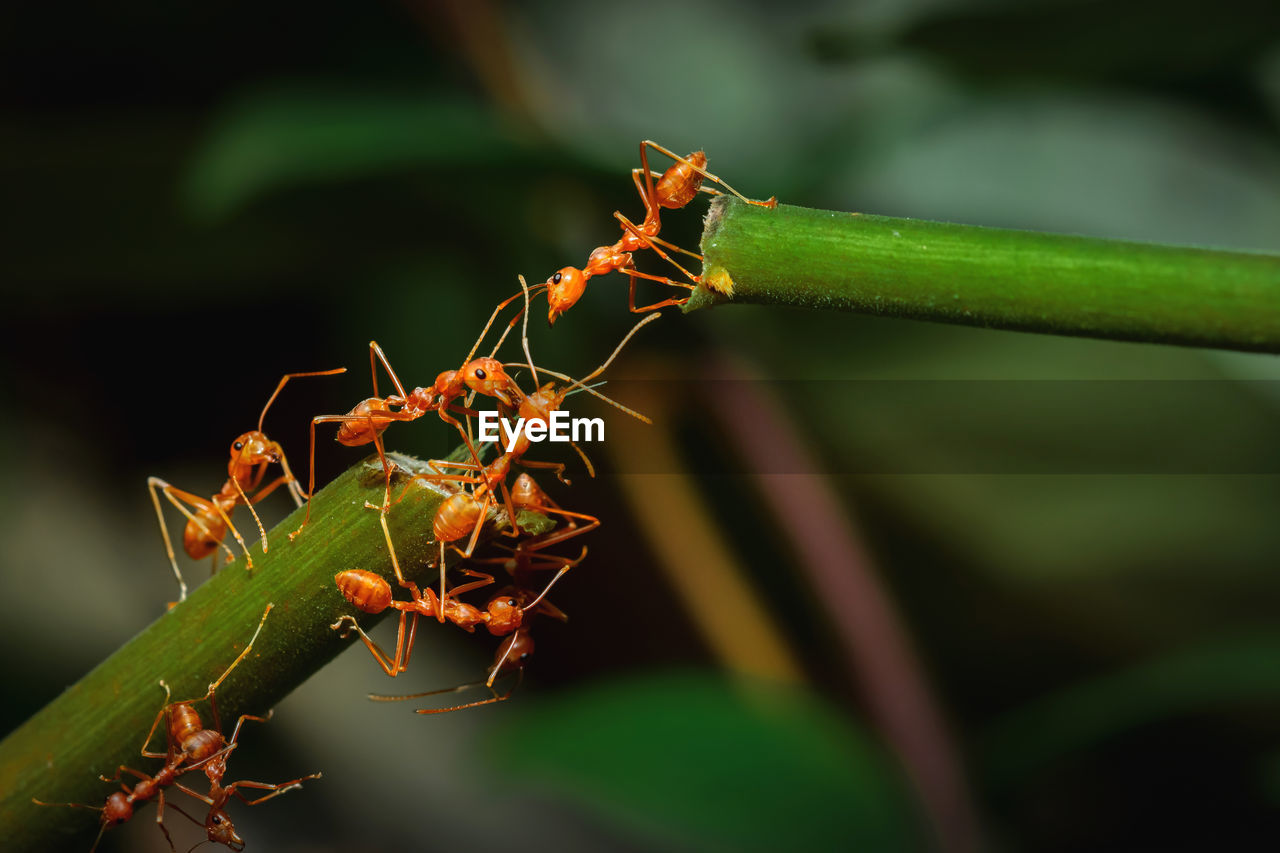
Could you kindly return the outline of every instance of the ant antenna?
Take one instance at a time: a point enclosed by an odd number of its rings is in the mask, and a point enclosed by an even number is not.
[[[595,390],[595,389],[608,383],[604,381],[590,385],[569,386],[562,395],[566,397],[584,391],[647,424],[652,424],[652,419],[630,408]],[[566,382],[577,383],[571,376],[543,367],[542,372]],[[523,366],[519,363],[516,363],[508,366]]]
[[[661,315],[657,313],[653,313],[643,319],[633,327],[621,341],[606,361],[590,374],[574,382],[571,387],[582,387],[602,373],[620,353],[632,337],[645,325],[658,319]]]
[[[530,310],[530,290],[524,277],[521,273],[518,277],[524,297],[522,337],[523,348],[533,380],[535,388],[539,387],[537,372],[530,353],[527,330]]]
[[[495,308],[470,351],[463,362],[463,367],[471,361],[498,316],[505,307],[516,299],[521,297],[522,293],[518,293],[497,304]],[[494,349],[495,353],[513,327],[515,322],[514,318],[503,333]],[[541,283],[530,288],[529,295],[534,295],[547,288],[546,283]]]

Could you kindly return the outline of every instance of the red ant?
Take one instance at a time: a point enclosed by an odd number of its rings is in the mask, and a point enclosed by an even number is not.
[[[524,395],[499,360],[492,357],[472,358],[501,309],[512,300],[507,300],[496,309],[469,353],[461,368],[440,373],[430,388],[418,387],[408,394],[376,340],[370,342],[370,361],[374,396],[363,401],[345,415],[316,415],[311,424],[310,470],[308,496],[315,491],[315,428],[318,423],[339,423],[336,441],[347,446],[360,446],[372,442],[385,471],[385,487],[381,521],[389,547],[395,557],[385,516],[389,508],[392,466],[385,454],[381,435],[392,422],[415,420],[434,410],[441,419],[457,428],[478,466],[480,458],[467,430],[449,412],[469,415],[475,413],[465,406],[457,406],[454,401],[470,392],[494,397],[507,406],[515,407]],[[395,385],[397,395],[378,397],[377,362],[382,364]],[[295,538],[309,522],[310,506],[303,522],[289,537]]]
[[[238,835],[226,807],[232,796],[237,796],[247,805],[255,805],[301,787],[303,782],[321,778],[321,772],[309,774],[287,782],[272,784],[246,780],[239,780],[224,787],[222,781],[226,772],[226,759],[232,748],[237,744],[241,726],[247,719],[265,723],[272,717],[272,711],[265,716],[242,715],[239,719],[227,746],[204,763],[203,768],[210,785],[208,796],[202,795],[180,783],[175,783],[175,787],[211,806],[203,824],[206,831],[207,840],[222,844],[235,851],[242,851],[245,846],[243,839]],[[240,791],[241,787],[272,791],[261,797],[251,800]],[[200,823],[175,805],[178,810],[194,822]]]
[[[505,701],[512,695],[523,679],[524,668],[535,649],[529,624],[523,623],[504,640],[496,650],[493,664],[489,667],[487,679],[483,682],[476,682],[445,689],[400,695],[368,694],[371,700],[384,702],[399,701],[456,692],[484,684],[492,694],[490,698],[443,708],[417,709],[417,714],[438,714]],[[567,615],[543,599],[545,589],[534,601],[524,607],[522,611],[534,610],[562,621],[567,621]],[[495,681],[513,672],[517,675],[516,680],[506,692],[499,694],[493,687]],[[585,556],[585,548],[583,554],[573,561],[562,558],[541,557],[538,559],[563,561],[564,565],[557,578]],[[530,591],[517,587],[507,593],[518,602],[528,597]]]
[[[228,563],[236,557],[223,540],[229,529],[246,555],[246,568],[252,569],[252,560],[244,540],[231,521],[230,514],[241,502],[247,506],[259,528],[263,553],[269,550],[265,530],[253,506],[283,484],[287,487],[297,506],[301,506],[302,498],[280,443],[268,439],[262,429],[266,413],[289,379],[313,376],[326,376],[345,372],[346,367],[332,370],[285,374],[261,412],[257,429],[241,434],[231,444],[227,479],[219,491],[208,500],[176,488],[158,477],[148,477],[148,485],[167,553],[180,589],[179,601],[186,600],[187,587],[178,566],[157,493],[157,488],[188,519],[183,534],[183,549],[195,561],[216,553],[219,546],[226,550]],[[279,462],[284,474],[259,489],[270,464]],[[193,514],[183,503],[196,509]],[[214,572],[218,566],[214,555]]]
[[[168,685],[161,679],[160,684],[166,692],[166,701],[158,713],[144,740],[141,750],[143,757],[164,759],[165,764],[153,777],[124,765],[119,766],[113,777],[100,776],[104,782],[118,782],[122,773],[127,773],[140,779],[131,789],[121,781],[122,791],[111,793],[102,807],[73,803],[48,803],[32,798],[37,805],[58,805],[99,811],[101,828],[90,852],[96,849],[106,828],[124,823],[132,817],[135,805],[156,798],[158,807],[156,822],[173,850],[173,843],[163,822],[165,801],[163,788],[172,785],[192,794],[176,780],[178,776],[221,758],[225,766],[225,755],[234,748],[240,725],[246,718],[261,719],[242,715],[230,742],[223,739],[215,697],[216,689],[250,652],[273,605],[268,604],[250,641],[217,680],[210,684],[204,697],[182,702],[168,702],[171,695]],[[162,753],[147,749],[161,720],[167,718],[167,750]],[[215,721],[212,729],[205,729],[193,704],[207,700]]]
[[[353,615],[345,615],[330,626],[345,640],[354,629],[388,677],[395,677],[407,669],[416,635],[417,620],[419,615],[450,621],[469,632],[482,623],[493,636],[511,635],[522,627],[525,612],[543,608],[543,598],[555,583],[571,568],[579,564],[586,555],[585,547],[576,559],[541,557],[543,561],[556,560],[561,571],[530,601],[524,591],[502,592],[490,600],[483,611],[458,599],[461,594],[492,584],[494,580],[491,575],[470,570],[465,573],[477,579],[450,589],[444,597],[439,597],[429,588],[420,589],[411,582],[405,583],[412,597],[411,601],[393,600],[390,583],[376,573],[360,570],[348,570],[335,575],[335,581],[344,598],[363,612],[377,614],[391,607],[400,611],[395,654],[389,655],[363,631]],[[547,605],[550,609],[542,612],[559,612]],[[410,626],[406,640],[406,622]]]
[[[511,463],[516,462],[526,468],[544,468],[554,470],[558,478],[567,483],[563,475],[565,464],[524,460],[524,455],[532,444],[526,431],[518,436],[509,450],[487,465],[439,462],[431,463],[435,473],[415,473],[410,480],[451,481],[474,484],[473,492],[459,491],[449,496],[438,508],[433,523],[433,533],[440,547],[441,599],[445,599],[445,564],[446,546],[471,534],[466,550],[453,547],[464,558],[470,558],[478,542],[483,523],[494,501],[495,489],[500,489],[512,529],[518,529],[518,511],[505,484]],[[551,382],[532,394],[521,397],[517,414],[527,423],[540,421],[549,425],[553,414],[575,388],[584,387],[607,368],[641,327],[659,318],[656,314],[643,319],[630,330],[607,359],[588,376],[574,381],[557,391]],[[387,539],[397,579],[402,586],[406,585],[388,533]],[[598,393],[595,394],[621,410],[647,423],[648,418]],[[475,472],[453,475],[440,473],[440,466]],[[575,443],[575,447],[591,471],[590,461]],[[398,500],[403,500],[409,487],[407,483]],[[439,612],[438,619],[444,621],[444,614]]]
[[[711,180],[747,203],[774,208],[777,204],[776,197],[763,202],[747,199],[717,176],[705,171],[707,159],[704,151],[696,151],[684,158],[652,141],[645,140],[640,143],[641,168],[632,170],[633,181],[644,205],[646,214],[642,224],[636,225],[619,212],[614,213],[625,233],[616,244],[598,247],[591,253],[585,268],[565,267],[553,274],[545,283],[549,307],[548,320],[550,324],[577,302],[591,277],[615,271],[625,271],[629,277],[629,309],[636,313],[656,310],[669,305],[683,304],[687,299],[670,299],[637,308],[635,304],[636,277],[690,289],[700,283],[699,277],[692,274],[659,248],[663,246],[700,259],[699,255],[657,238],[661,227],[660,208],[684,208],[700,191],[716,194],[720,191],[702,187],[703,180]],[[631,254],[643,248],[649,248],[682,272],[692,285],[635,270]],[[648,164],[648,147],[673,159],[675,163],[663,172],[656,184]]]

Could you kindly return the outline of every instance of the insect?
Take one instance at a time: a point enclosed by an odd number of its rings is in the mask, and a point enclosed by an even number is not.
[[[446,548],[471,534],[465,549],[452,546],[463,558],[471,557],[478,542],[480,531],[498,492],[507,507],[512,529],[517,527],[518,507],[514,504],[504,482],[513,462],[527,468],[551,469],[565,483],[563,463],[534,461],[523,458],[532,444],[526,431],[516,438],[508,450],[487,466],[470,463],[432,462],[434,473],[415,473],[398,500],[402,500],[414,480],[451,481],[475,484],[472,491],[461,490],[449,496],[440,505],[433,520],[433,533],[440,547],[441,599],[445,599]],[[654,314],[641,320],[627,333],[607,359],[590,374],[557,390],[553,383],[548,383],[533,394],[521,397],[517,414],[527,423],[538,421],[550,425],[552,412],[559,408],[574,389],[584,387],[607,368],[641,327],[657,319],[659,315]],[[387,539],[397,579],[402,586],[406,585],[388,532]],[[647,423],[648,418],[598,393],[600,397],[621,410]],[[441,466],[473,472],[469,474],[447,474],[440,471]],[[570,442],[582,457],[591,471],[591,462],[577,445]],[[438,616],[440,622],[445,619],[442,611]]]
[[[622,238],[612,245],[597,247],[590,255],[585,268],[565,267],[553,274],[544,284],[549,305],[548,322],[553,325],[557,318],[577,302],[591,277],[615,271],[625,271],[629,278],[629,307],[632,312],[641,313],[683,303],[686,299],[669,299],[638,308],[635,303],[636,278],[642,278],[691,289],[701,281],[663,251],[661,246],[701,259],[696,253],[689,252],[658,238],[661,227],[661,208],[674,209],[684,207],[701,191],[716,194],[720,191],[701,186],[705,180],[711,180],[747,203],[776,208],[776,197],[763,202],[750,200],[705,169],[707,159],[704,151],[695,151],[687,157],[682,157],[650,140],[640,142],[641,168],[632,170],[633,181],[645,207],[645,220],[637,226],[619,212],[614,212],[624,231]],[[635,270],[631,254],[643,248],[649,248],[680,271],[692,284]],[[648,152],[650,148],[676,161],[663,172],[655,184],[648,162]]]
[[[246,720],[266,722],[273,716],[270,712],[265,717],[245,714],[240,717],[226,747],[213,756],[202,765],[210,786],[208,794],[203,795],[180,783],[174,784],[184,792],[210,806],[203,825],[206,831],[207,840],[222,844],[237,852],[243,850],[245,845],[243,840],[237,833],[226,807],[233,796],[239,797],[246,805],[255,805],[301,787],[303,782],[321,778],[321,772],[310,774],[282,783],[264,783],[246,780],[240,780],[224,786],[223,781],[226,771],[227,758],[233,748],[237,745],[241,727]],[[242,792],[241,788],[264,790],[272,792],[252,800]],[[194,822],[199,822],[182,812]]]
[[[369,694],[370,700],[386,702],[400,701],[462,691],[483,684],[491,693],[490,698],[443,708],[416,709],[418,714],[436,714],[476,707],[503,701],[509,698],[522,681],[524,668],[535,649],[530,624],[523,622],[498,646],[486,680],[443,689],[410,694],[396,695]],[[567,620],[567,616],[544,599],[545,590],[522,608],[524,612],[539,612],[562,621]],[[498,693],[493,686],[497,680],[514,672],[517,680],[503,693]],[[525,601],[531,594],[527,589],[516,587],[506,593],[519,603]],[[585,556],[585,550],[576,560],[565,561],[565,569],[580,562]]]
[[[454,401],[471,391],[494,397],[506,405],[514,407],[524,397],[522,392],[497,359],[491,357],[471,358],[489,329],[487,324],[461,369],[441,372],[430,388],[418,387],[408,394],[376,340],[370,342],[370,357],[374,396],[363,401],[344,415],[320,415],[312,419],[308,497],[315,491],[315,427],[321,423],[339,423],[336,441],[348,447],[373,443],[385,472],[384,500],[381,508],[383,529],[390,548],[390,537],[385,518],[390,502],[390,489],[393,467],[385,455],[381,434],[394,422],[413,421],[432,411],[436,411],[441,419],[457,428],[477,465],[480,458],[468,432],[450,413],[473,414],[472,410],[455,405]],[[378,397],[377,366],[380,362],[391,378],[397,393],[387,397]],[[309,522],[309,508],[301,526],[289,535],[292,540]]]
[[[148,477],[148,485],[167,553],[180,590],[179,601],[186,600],[187,586],[179,568],[159,499],[159,492],[188,519],[183,532],[183,549],[195,561],[214,555],[214,572],[217,567],[216,551],[220,546],[226,551],[228,563],[236,556],[223,541],[229,529],[246,555],[246,568],[252,569],[252,559],[243,538],[232,522],[230,516],[235,507],[242,503],[248,507],[259,529],[263,552],[267,553],[268,545],[265,530],[253,506],[282,485],[286,486],[297,505],[301,507],[302,497],[282,447],[263,432],[264,417],[274,401],[290,379],[345,373],[346,367],[332,370],[285,374],[261,411],[257,429],[241,434],[231,444],[227,479],[217,493],[207,499],[176,488],[159,477]],[[270,464],[279,462],[284,472],[265,486],[261,485]]]
[[[482,623],[493,636],[507,636],[519,630],[525,613],[540,607],[544,596],[568,568],[579,564],[586,554],[586,549],[575,560],[561,558],[563,571],[551,580],[536,597],[529,598],[518,591],[505,591],[492,598],[483,611],[458,599],[461,594],[493,584],[493,576],[467,569],[467,575],[478,579],[457,586],[440,598],[429,588],[419,589],[411,582],[406,583],[413,600],[401,601],[393,599],[390,584],[378,574],[362,570],[349,570],[335,574],[335,581],[344,598],[363,612],[375,614],[390,608],[400,611],[395,652],[390,656],[363,631],[353,615],[345,615],[330,626],[345,640],[355,630],[388,677],[395,677],[407,668],[416,635],[418,615],[450,621],[469,632]]]
[[[106,828],[124,823],[132,817],[136,805],[152,799],[157,799],[157,824],[172,848],[172,840],[163,822],[165,802],[163,789],[170,786],[182,787],[177,778],[182,774],[206,765],[234,749],[235,737],[229,742],[223,739],[215,696],[217,688],[249,653],[258,637],[273,605],[268,604],[250,641],[216,681],[209,685],[207,693],[202,698],[180,702],[170,702],[170,689],[162,679],[159,684],[165,689],[166,700],[153,722],[142,745],[141,755],[148,758],[162,758],[165,763],[157,773],[150,775],[124,765],[119,766],[113,777],[100,776],[105,782],[120,782],[122,790],[109,794],[103,807],[74,803],[48,803],[32,798],[36,804],[90,809],[101,812],[99,833],[90,851],[95,850]],[[149,745],[162,719],[166,721],[167,748],[165,752],[150,751]],[[205,729],[193,705],[207,700],[215,722],[212,729]],[[121,781],[121,774],[128,774],[139,779],[131,788]],[[240,722],[235,728],[238,735]]]

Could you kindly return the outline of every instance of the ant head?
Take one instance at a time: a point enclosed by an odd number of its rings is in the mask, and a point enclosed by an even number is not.
[[[102,826],[121,824],[129,820],[133,813],[133,807],[126,794],[120,790],[108,796],[101,817]]]
[[[519,602],[515,597],[508,595],[500,595],[488,601],[487,610],[489,615],[488,626],[489,631],[496,635],[508,634],[520,627],[522,620],[522,609]]]
[[[587,279],[582,270],[574,267],[565,267],[553,274],[546,282],[548,302],[550,306],[548,322],[553,325],[560,314],[564,313],[576,303],[585,289]]]
[[[534,642],[527,629],[519,629],[512,634],[500,645],[495,654],[495,666],[499,675],[523,669],[534,650]]]
[[[236,833],[234,825],[229,816],[223,809],[215,807],[209,811],[205,824],[208,840],[222,844],[235,851],[242,851],[245,846],[243,839]]]
[[[494,358],[482,357],[469,362],[461,369],[461,375],[467,387],[476,392],[497,398],[507,405],[512,406],[519,405],[509,390],[514,386],[514,382],[506,373],[501,362]]]
[[[279,451],[278,446],[271,442],[263,432],[255,430],[240,435],[232,443],[230,447],[230,465],[250,466],[265,462],[279,462]]]

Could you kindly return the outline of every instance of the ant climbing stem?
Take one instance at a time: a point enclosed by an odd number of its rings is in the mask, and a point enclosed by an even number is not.
[[[493,665],[489,669],[487,680],[439,690],[399,695],[369,694],[369,700],[387,702],[398,701],[457,692],[482,685],[486,686],[492,694],[492,698],[445,708],[416,710],[420,714],[442,713],[499,702],[510,697],[522,679],[524,667],[535,646],[524,614],[540,613],[565,622],[568,616],[545,600],[547,594],[559,579],[571,568],[582,562],[588,552],[586,548],[574,559],[559,556],[522,552],[516,547],[520,564],[537,561],[543,565],[527,565],[535,569],[560,568],[557,573],[536,596],[518,582],[510,592],[502,592],[489,603],[492,610],[495,602],[505,601],[509,608],[518,607],[519,620],[506,629],[509,633],[496,651]],[[344,628],[344,638],[351,629],[359,631],[364,642],[388,674],[393,674],[388,656],[360,630],[353,617],[345,616],[331,627],[335,629]],[[518,679],[506,693],[500,694],[493,689],[494,681],[514,670]],[[458,587],[450,595],[492,582],[492,576],[471,572],[480,577],[480,581]],[[407,665],[412,639],[404,652],[402,664],[394,673],[402,672]],[[401,647],[398,643],[396,660],[400,660]],[[401,612],[401,636],[405,613]],[[390,601],[390,590],[387,586],[386,595]],[[423,590],[430,598],[431,590]],[[402,606],[398,601],[391,606]]]
[[[640,226],[633,225],[619,212],[614,212],[625,230],[622,238],[613,245],[596,247],[584,268],[565,267],[553,274],[546,282],[549,307],[548,320],[551,324],[578,301],[591,277],[615,271],[625,272],[630,276],[631,310],[637,312],[653,310],[673,304],[681,304],[680,300],[670,300],[637,309],[634,304],[635,277],[647,278],[674,286],[686,286],[679,282],[635,270],[631,254],[643,248],[650,248],[698,285],[699,280],[660,249],[660,245],[692,256],[696,255],[657,238],[661,228],[660,208],[684,208],[701,190],[715,195],[721,191],[703,187],[704,180],[711,180],[747,203],[776,208],[776,197],[763,202],[748,199],[721,179],[706,170],[706,154],[699,150],[684,158],[649,140],[640,142],[641,168],[632,170],[632,180],[645,208],[645,218]],[[650,147],[676,161],[660,175],[656,183],[648,162],[648,151]]]
[[[175,780],[182,774],[220,760],[225,762],[225,757],[235,746],[234,741],[224,741],[215,698],[216,689],[250,652],[273,605],[268,603],[250,641],[216,681],[210,684],[204,698],[171,703],[171,690],[163,679],[158,683],[165,691],[165,702],[157,714],[143,742],[140,753],[143,757],[164,759],[164,766],[153,776],[120,764],[113,777],[99,776],[105,782],[120,782],[122,790],[109,794],[103,807],[76,803],[49,803],[33,798],[34,803],[44,806],[65,806],[100,811],[100,829],[90,853],[96,848],[107,827],[127,822],[132,816],[136,805],[153,798],[157,800],[157,824],[173,850],[173,843],[163,822],[165,802],[164,788],[172,786],[188,790]],[[162,719],[166,719],[166,752],[153,751],[148,747]],[[205,700],[209,702],[214,721],[213,729],[205,729],[193,704]],[[120,780],[121,774],[128,774],[140,780],[131,788]]]
[[[550,555],[537,555],[543,564],[537,568],[550,568],[552,563],[560,570],[533,600],[520,601],[528,596],[522,589],[512,594],[500,593],[491,599],[483,610],[459,600],[460,595],[495,583],[492,575],[468,569],[465,573],[476,579],[456,586],[439,598],[432,589],[409,584],[411,601],[393,600],[390,584],[378,574],[362,570],[349,570],[335,574],[335,581],[342,595],[362,612],[376,614],[390,608],[400,611],[395,651],[391,656],[363,631],[354,616],[345,615],[330,626],[345,640],[352,631],[356,632],[384,672],[393,678],[407,669],[416,636],[417,622],[420,615],[452,623],[470,633],[482,623],[493,636],[505,636],[519,629],[526,613],[533,611],[559,613],[542,599],[569,568],[579,564],[586,555],[585,547],[580,556],[574,560]]]
[[[230,751],[237,746],[242,726],[248,720],[267,723],[274,713],[269,711],[266,716],[244,714],[240,716],[226,747],[204,764],[203,768],[209,783],[209,792],[206,796],[179,782],[174,783],[176,788],[210,806],[203,825],[206,832],[206,840],[222,844],[235,851],[242,851],[245,845],[225,808],[233,795],[248,805],[256,805],[288,792],[302,787],[303,782],[321,778],[322,774],[318,772],[280,783],[266,783],[248,780],[240,780],[224,786],[223,781],[227,770],[226,761]],[[271,791],[265,795],[251,800],[240,788],[245,788]],[[179,812],[195,823],[201,823],[179,808]]]
[[[302,498],[282,447],[263,432],[265,417],[272,404],[288,382],[296,378],[333,375],[345,372],[346,367],[332,370],[292,373],[283,376],[260,414],[257,429],[241,434],[231,444],[227,479],[219,491],[209,499],[178,489],[159,477],[148,477],[148,486],[166,550],[180,591],[179,602],[186,599],[187,586],[180,570],[159,499],[161,493],[187,520],[183,533],[183,549],[195,561],[212,555],[214,573],[217,569],[217,551],[220,546],[226,553],[228,563],[235,559],[235,554],[225,543],[226,532],[230,531],[245,554],[247,570],[253,567],[252,558],[243,538],[229,517],[238,504],[247,506],[258,528],[263,552],[267,554],[268,544],[265,529],[253,505],[264,499],[282,485],[286,485],[296,505],[301,506]],[[263,482],[269,465],[277,462],[282,466],[283,474],[264,486]]]
[[[719,190],[703,187],[703,180],[710,180],[741,200],[749,204],[776,209],[777,203],[776,196],[764,201],[750,200],[719,177],[705,170],[707,159],[704,151],[695,151],[687,157],[683,157],[651,140],[642,140],[639,145],[641,168],[632,170],[632,176],[646,208],[646,219],[658,217],[658,207],[674,209],[686,206],[699,191],[714,195],[724,194]],[[675,163],[661,174],[656,185],[648,161],[648,152],[650,148],[672,159]],[[642,172],[644,179],[644,187],[640,187],[639,176]]]
[[[527,430],[515,438],[508,450],[487,466],[473,466],[466,463],[439,463],[451,467],[475,471],[472,475],[416,474],[411,478],[476,484],[472,492],[460,491],[451,495],[441,503],[433,520],[433,534],[440,547],[440,598],[446,598],[447,546],[471,534],[465,550],[452,546],[464,559],[472,557],[490,507],[494,501],[495,490],[500,489],[512,528],[518,529],[518,516],[505,482],[511,462],[516,462],[525,468],[548,469],[567,485],[564,463],[534,461],[523,458],[532,445]],[[626,334],[606,360],[590,374],[556,391],[552,382],[520,400],[517,415],[527,423],[540,421],[550,426],[553,412],[560,408],[568,394],[576,389],[588,387],[588,383],[609,367],[633,336],[645,325],[658,319],[660,315],[651,314],[640,321]],[[402,586],[406,585],[388,533],[387,539],[396,575]],[[647,418],[613,401],[598,395],[623,411],[648,423]],[[590,475],[594,477],[594,468],[583,450],[571,442],[586,464]],[[440,622],[445,620],[443,612],[436,615]],[[433,470],[440,472],[433,462]]]

